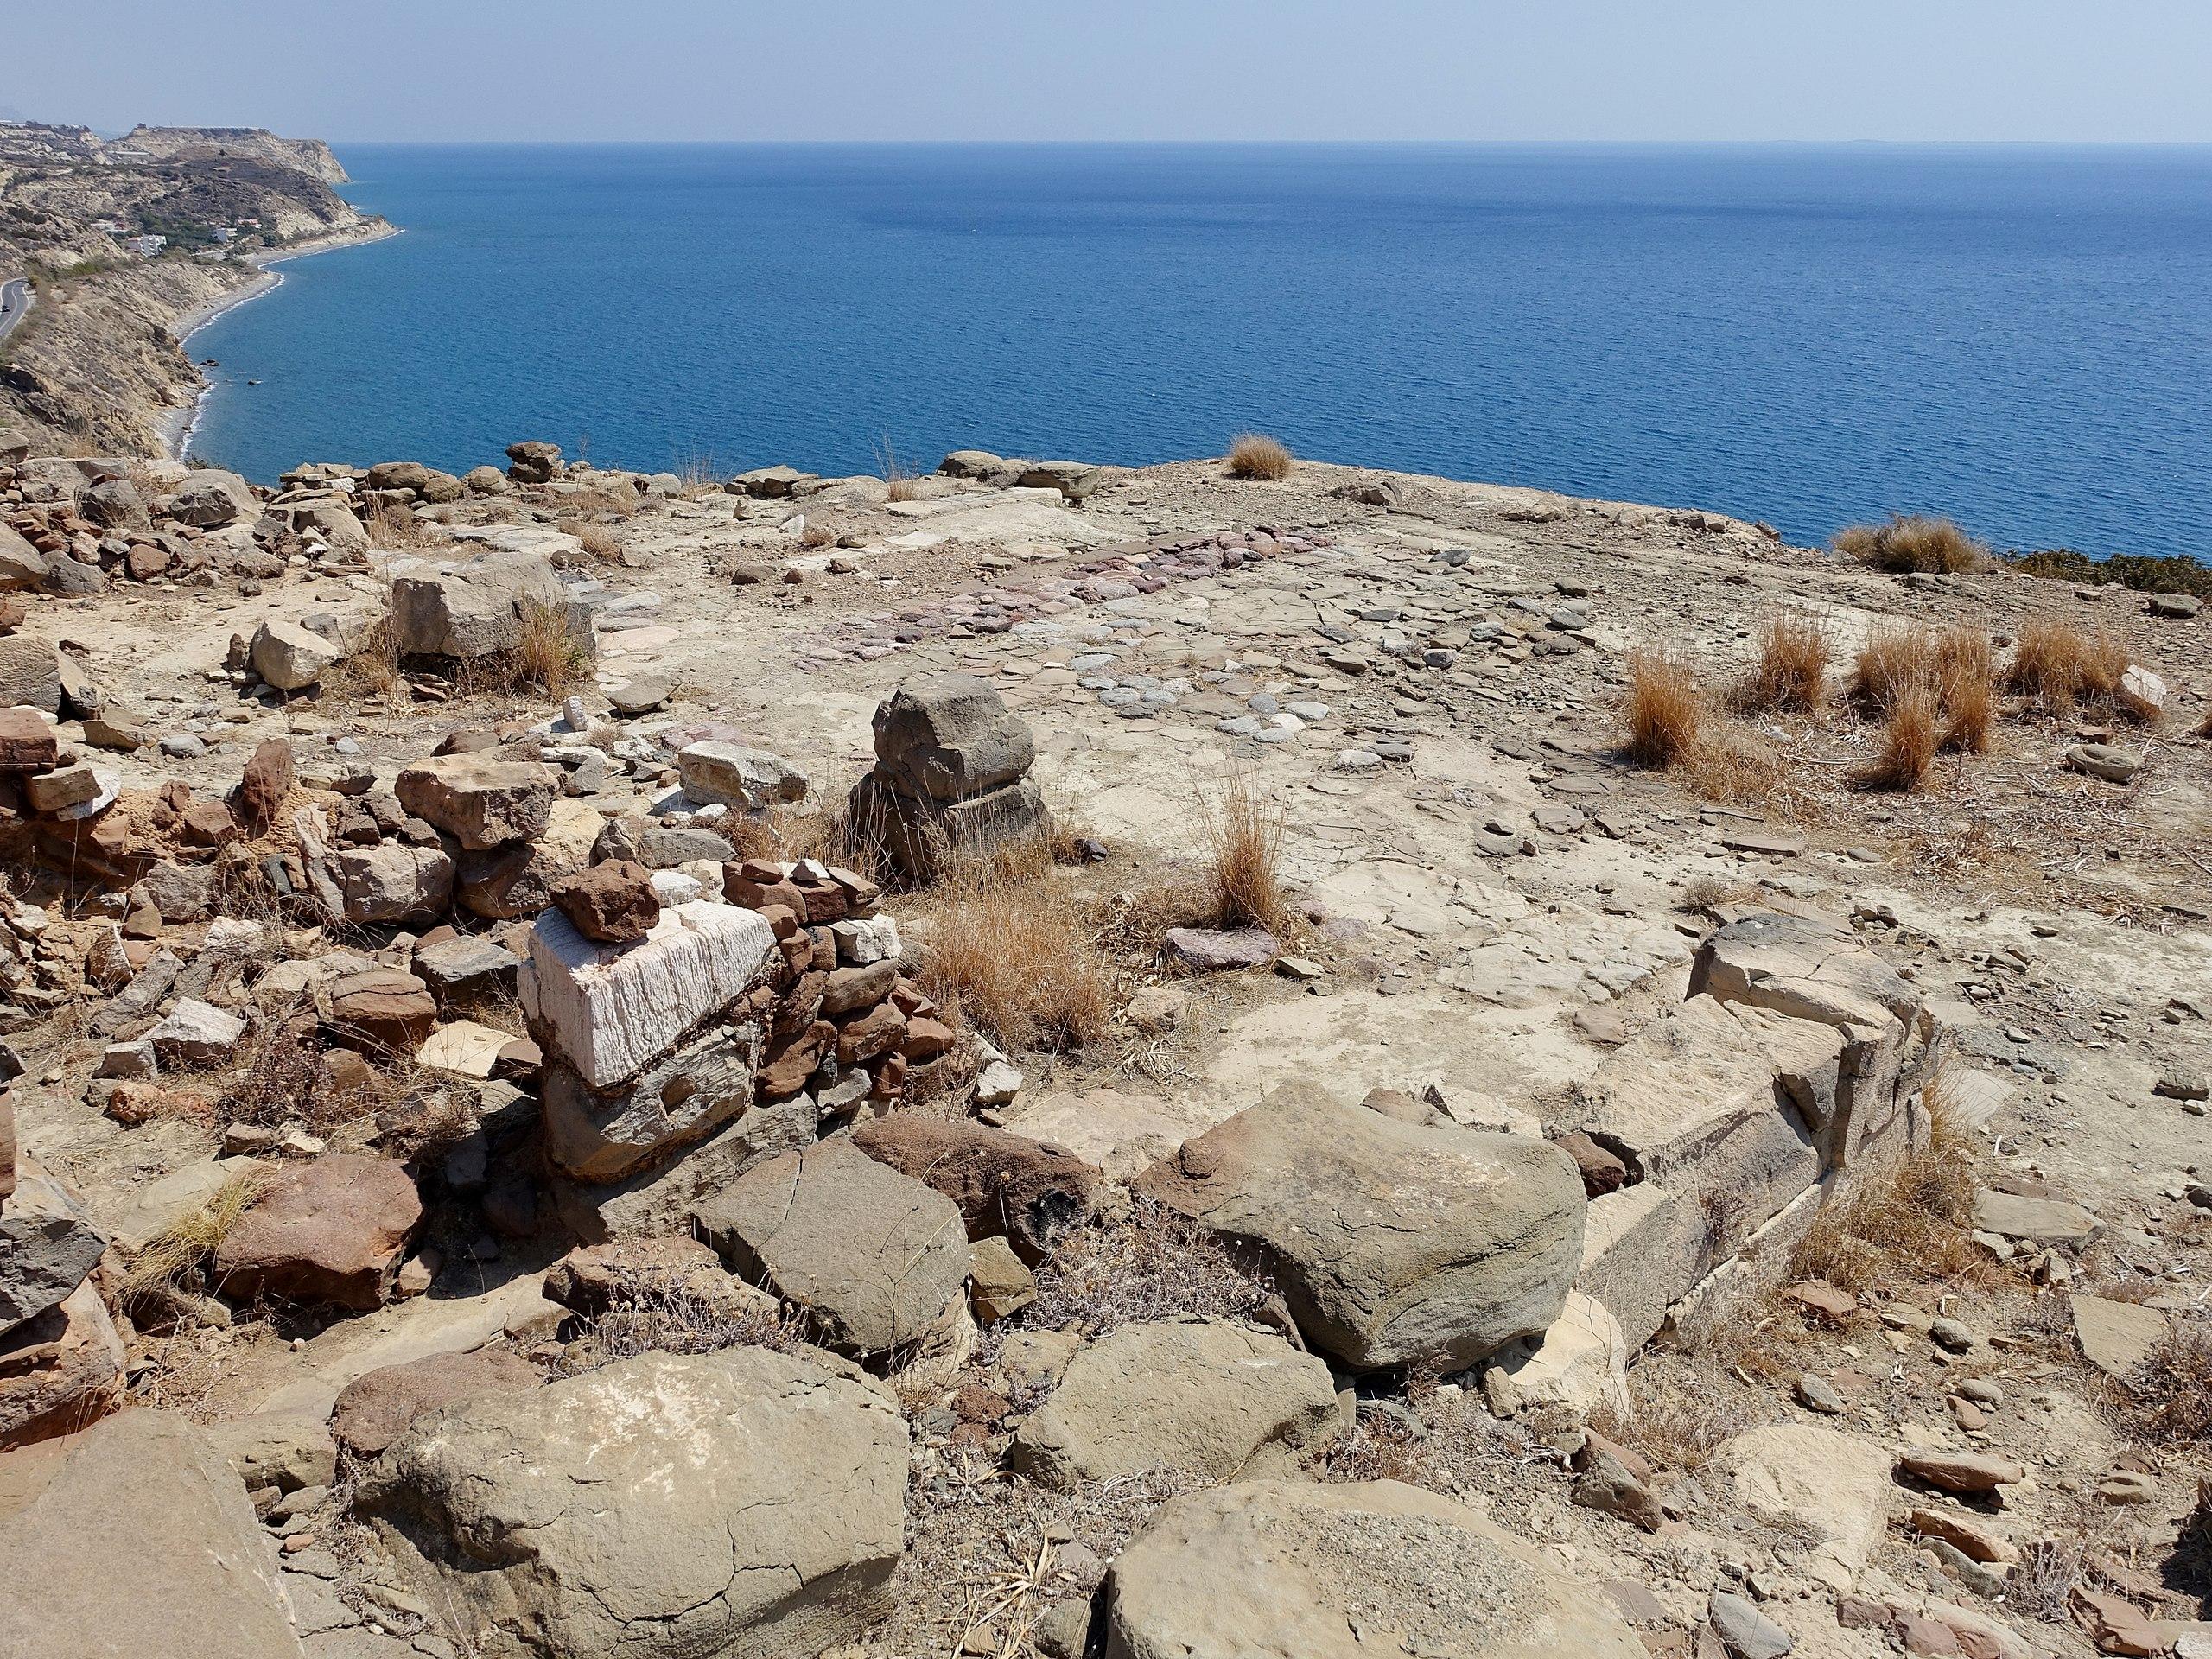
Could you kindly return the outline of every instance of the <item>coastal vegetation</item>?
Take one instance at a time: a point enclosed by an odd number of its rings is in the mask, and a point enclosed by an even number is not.
[[[1277,439],[1249,431],[1236,436],[1231,442],[1227,458],[1230,476],[1250,480],[1281,480],[1289,476],[1293,458],[1288,448]]]
[[[1995,563],[1989,549],[1945,517],[1916,515],[1894,517],[1881,525],[1852,525],[1837,532],[1831,543],[1835,553],[1872,569],[1892,574],[1923,573],[1962,574],[1990,570]]]

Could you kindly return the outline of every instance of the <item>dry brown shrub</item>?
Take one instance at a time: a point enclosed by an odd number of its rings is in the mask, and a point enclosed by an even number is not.
[[[1851,690],[1854,701],[1869,709],[1885,711],[1908,686],[1936,683],[1942,638],[1936,629],[1918,625],[1884,627],[1873,632],[1855,658]]]
[[[592,657],[587,643],[577,636],[563,610],[532,601],[524,601],[519,616],[518,643],[512,649],[464,663],[457,680],[463,692],[473,695],[534,693],[558,699],[589,680]]]
[[[1824,704],[1830,645],[1827,634],[1815,618],[1802,611],[1783,610],[1768,618],[1761,628],[1759,661],[1739,691],[1739,701],[1748,709],[1814,713]]]
[[[1287,447],[1276,439],[1250,431],[1235,436],[1228,451],[1227,462],[1230,476],[1243,480],[1275,481],[1287,478],[1292,469],[1293,457]]]
[[[1639,765],[1659,769],[1686,759],[1699,735],[1704,711],[1704,696],[1691,670],[1661,650],[1637,649],[1628,658],[1630,683],[1623,710],[1628,754]]]
[[[1983,753],[1988,747],[1996,710],[1996,671],[1993,648],[1986,631],[1960,625],[1943,632],[1936,653],[1936,690],[1945,724],[1942,744],[1945,749],[1961,753]]]
[[[1923,1096],[1934,1122],[1929,1145],[1886,1173],[1870,1178],[1823,1208],[1791,1255],[1789,1271],[1796,1278],[1819,1279],[1853,1294],[1891,1290],[1936,1282],[1983,1285],[1993,1277],[1993,1260],[1973,1240],[1974,1154],[1950,1099],[1948,1084],[1939,1071],[1924,1083]]]
[[[622,542],[612,527],[594,521],[575,518],[556,520],[556,529],[575,537],[588,557],[601,563],[620,563],[622,556]]]
[[[1897,574],[1915,573],[1961,574],[1990,570],[1995,564],[1989,549],[1946,518],[1929,516],[1898,516],[1878,526],[1858,525],[1838,531],[1830,543],[1836,553],[1870,568]]]
[[[1937,690],[1931,682],[1911,683],[1895,694],[1888,704],[1875,755],[1859,775],[1861,784],[1872,788],[1906,791],[1916,790],[1924,781],[1942,742],[1942,708]]]
[[[1707,799],[1746,803],[1765,801],[1783,789],[1787,781],[1787,766],[1782,751],[1760,735],[1728,722],[1707,721],[1680,761],[1680,769],[1694,790]]]
[[[2093,633],[2059,619],[2038,619],[2021,626],[2006,676],[2012,690],[2039,702],[2048,715],[2063,717],[2082,704],[2107,704],[2116,697],[2121,679],[2130,664],[2126,649],[2113,634],[2101,628]]]
[[[1216,924],[1225,928],[1259,927],[1281,938],[1289,936],[1294,918],[1282,889],[1279,863],[1285,817],[1280,805],[1270,810],[1255,800],[1245,773],[1232,772],[1220,800],[1209,812],[1208,833]]]
[[[788,1354],[807,1347],[811,1334],[805,1316],[750,1300],[737,1301],[664,1274],[620,1273],[604,1308],[583,1321],[580,1338],[563,1352],[563,1369],[571,1376],[654,1351],[677,1354],[707,1354],[741,1345],[762,1347]]]
[[[365,525],[375,547],[387,550],[421,550],[451,546],[454,538],[442,525],[419,516],[411,507],[389,502],[376,507],[366,517]]]
[[[813,522],[804,526],[799,537],[800,545],[804,549],[816,550],[836,545],[839,534],[830,525]]]
[[[913,911],[927,923],[919,977],[925,991],[1008,1048],[1055,1051],[1079,1048],[1105,1035],[1114,1005],[1115,970],[1098,944],[1096,929],[1041,841],[1001,849],[988,857],[948,857],[938,881],[914,895]]]
[[[1126,1217],[1098,1221],[1066,1238],[1037,1270],[1038,1298],[1020,1312],[1021,1324],[1031,1329],[1058,1330],[1074,1326],[1092,1340],[1121,1325],[1192,1315],[1212,1319],[1245,1319],[1259,1310],[1274,1293],[1273,1284],[1210,1233],[1184,1215],[1147,1197],[1137,1195]]]

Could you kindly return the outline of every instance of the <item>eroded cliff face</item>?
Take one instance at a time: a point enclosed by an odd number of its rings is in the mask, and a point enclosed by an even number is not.
[[[46,287],[0,375],[0,400],[9,407],[0,421],[24,430],[37,454],[160,454],[166,448],[161,417],[189,404],[200,378],[174,333],[183,318],[256,279],[247,268],[159,259]]]

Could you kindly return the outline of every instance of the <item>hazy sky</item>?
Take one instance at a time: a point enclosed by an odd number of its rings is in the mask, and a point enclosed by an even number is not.
[[[345,5],[287,0],[73,0],[11,8],[0,27],[0,109],[113,130],[137,123],[257,125],[337,140],[882,139],[1835,139],[2212,141],[2212,4],[2204,0],[1105,0],[1052,5],[1036,0],[357,0]]]

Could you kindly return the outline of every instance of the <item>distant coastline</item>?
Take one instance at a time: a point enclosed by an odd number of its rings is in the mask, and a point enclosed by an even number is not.
[[[257,274],[240,288],[182,315],[173,328],[181,348],[188,346],[192,338],[219,317],[275,289],[283,282],[283,274],[270,268],[291,261],[348,247],[364,245],[401,235],[403,227],[380,220],[314,238],[268,252],[247,256],[245,263],[253,267]],[[156,422],[166,455],[180,461],[187,454],[213,384],[204,378],[188,404],[163,412]]]

